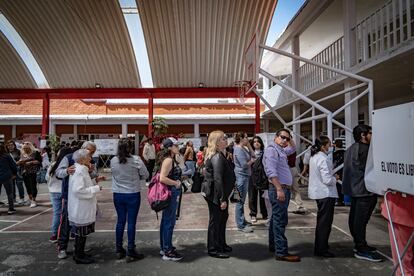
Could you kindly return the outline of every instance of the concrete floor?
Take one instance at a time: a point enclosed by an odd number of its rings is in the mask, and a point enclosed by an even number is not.
[[[235,230],[234,217],[234,204],[230,208],[230,216],[228,224],[227,241],[233,248],[230,259],[220,260],[208,257],[206,253],[206,233],[208,214],[206,203],[199,194],[185,194],[183,198],[182,217],[177,222],[174,238],[174,244],[185,257],[180,263],[163,262],[158,255],[159,247],[158,222],[154,213],[149,208],[147,201],[143,198],[138,220],[137,249],[147,256],[144,260],[126,264],[124,260],[116,260],[114,252],[114,227],[116,219],[110,188],[110,181],[104,181],[105,188],[98,198],[102,216],[97,222],[97,232],[89,236],[87,244],[91,249],[97,263],[90,265],[76,265],[71,258],[59,261],[56,256],[56,246],[48,242],[51,217],[51,207],[48,197],[46,184],[40,185],[39,207],[31,209],[26,206],[17,207],[18,212],[11,216],[6,215],[7,208],[0,208],[0,275],[256,275],[276,275],[280,273],[293,273],[297,275],[390,275],[392,264],[388,259],[381,263],[372,263],[355,259],[352,255],[353,244],[347,227],[348,207],[336,207],[334,225],[330,239],[330,245],[337,258],[333,259],[320,259],[313,256],[313,247],[316,205],[310,200],[305,200],[305,205],[310,211],[305,215],[289,214],[289,223],[286,234],[289,241],[290,252],[302,255],[302,263],[287,263],[275,261],[271,253],[267,249],[267,230],[262,219],[254,225],[255,233],[245,234]],[[380,253],[391,257],[386,222],[378,215],[373,215],[368,228],[368,242],[379,249]],[[291,202],[289,210],[295,210],[295,204]],[[0,200],[5,201],[3,190]],[[306,188],[301,193],[306,196]]]

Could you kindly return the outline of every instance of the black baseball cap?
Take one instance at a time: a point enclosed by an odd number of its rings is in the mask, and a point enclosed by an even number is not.
[[[183,144],[174,138],[172,137],[170,137],[165,139],[164,139],[162,143],[164,147],[164,148],[168,148],[174,146],[172,145],[176,145],[177,146]]]

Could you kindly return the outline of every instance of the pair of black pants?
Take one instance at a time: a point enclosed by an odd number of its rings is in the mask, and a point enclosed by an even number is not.
[[[263,218],[266,220],[268,216],[264,198],[263,197],[263,191],[257,189],[257,188],[254,184],[253,186],[252,178],[250,178],[248,191],[249,201],[250,216],[253,217],[257,217],[257,212],[258,214],[257,207],[257,199],[259,195],[260,214],[261,213]]]
[[[22,176],[18,174],[16,178],[13,181],[13,199],[16,199],[16,186],[19,194],[19,198],[21,199],[24,199],[24,193],[23,180]]]
[[[23,176],[23,179],[25,184],[28,195],[32,197],[34,200],[36,197],[38,192],[37,188],[36,173],[32,173],[28,174],[24,174]]]
[[[80,259],[81,259],[85,258],[85,254],[84,250],[85,250],[86,241],[87,237],[86,236],[82,236],[76,235],[75,238],[75,258]]]
[[[226,239],[225,235],[226,229],[226,224],[229,216],[228,209],[228,205],[225,210],[221,210],[220,206],[217,205],[210,201],[206,199],[208,205],[209,211],[209,222],[208,231],[207,248],[209,253],[224,252],[224,248],[226,245]]]
[[[317,216],[317,223],[315,233],[315,239],[314,252],[316,255],[326,253],[329,248],[328,242],[332,226],[334,214],[335,203],[336,199],[334,198],[325,198],[316,200],[317,205],[318,209]]]
[[[147,181],[151,181],[153,172],[155,165],[155,159],[151,159],[147,161],[146,167],[149,173],[149,177],[148,177]]]
[[[7,196],[8,200],[9,207],[8,205],[9,210],[14,210],[13,190],[13,180],[7,180],[2,183],[0,183],[0,189],[1,191],[1,186],[4,186]]]
[[[68,205],[67,207],[68,200],[66,199],[62,199],[62,209],[60,222],[58,230],[58,240],[57,242],[58,246],[58,250],[67,250],[67,248],[69,240],[71,227],[70,226],[68,216]]]
[[[349,219],[349,228],[354,240],[355,249],[360,251],[364,251],[364,247],[368,246],[367,245],[366,236],[366,228],[373,211],[376,205],[377,201],[377,197],[375,194],[374,196],[358,197],[352,197],[351,204]]]
[[[341,184],[337,182],[336,184],[338,195],[338,197],[337,202],[342,205],[344,204],[344,196],[342,192],[342,186]]]

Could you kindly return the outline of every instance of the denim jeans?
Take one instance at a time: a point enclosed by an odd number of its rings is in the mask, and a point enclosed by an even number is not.
[[[141,197],[140,193],[113,193],[114,204],[117,213],[116,236],[116,245],[117,249],[122,248],[123,244],[123,236],[126,222],[128,221],[127,233],[128,237],[128,249],[131,250],[135,248],[136,223],[141,201]]]
[[[58,250],[67,250],[68,242],[69,242],[70,232],[71,228],[69,224],[68,213],[68,205],[67,207],[68,201],[69,200],[62,198],[62,210],[61,214],[59,227],[58,232]]]
[[[275,249],[275,254],[279,257],[288,255],[288,243],[287,239],[285,235],[285,229],[288,223],[288,209],[291,193],[289,189],[283,189],[285,196],[285,202],[280,202],[277,198],[277,193],[275,188],[272,184],[269,187],[269,199],[272,205],[272,216],[270,220],[269,231],[269,249]]]
[[[246,226],[244,212],[244,204],[246,199],[247,191],[248,193],[249,178],[251,178],[247,175],[237,174],[236,172],[236,186],[240,194],[240,200],[235,206],[235,219],[238,229],[242,229]]]
[[[178,204],[178,198],[181,190],[173,187],[171,189],[171,194],[170,203],[167,208],[163,210],[161,222],[160,227],[160,249],[165,252],[170,252],[173,248],[172,241],[172,237],[174,228],[176,221],[176,216]]]
[[[57,236],[60,219],[62,211],[62,202],[61,193],[50,193],[50,197],[53,209],[53,216],[52,221],[51,232],[53,236]]]
[[[193,177],[195,172],[195,161],[185,161],[186,168],[187,170],[191,170],[191,177]]]
[[[24,199],[24,193],[23,180],[22,175],[18,172],[16,177],[17,178],[12,181],[14,181],[13,188],[13,198],[16,199],[16,186],[19,194],[19,198],[21,199]]]

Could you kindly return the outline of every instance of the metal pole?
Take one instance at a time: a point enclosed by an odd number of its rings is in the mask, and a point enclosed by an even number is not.
[[[303,123],[316,120],[320,119],[325,118],[329,115],[325,114],[321,114],[319,115],[318,115],[310,117],[303,119],[290,122],[285,125],[287,126],[291,126],[297,124]]]
[[[388,218],[388,220],[390,224],[391,233],[393,238],[393,241],[395,246],[395,250],[397,254],[397,257],[401,271],[401,275],[404,276],[405,276],[401,258],[399,251],[397,240],[395,235],[394,226],[391,216],[387,199],[387,195],[392,191],[387,191],[384,196],[384,200],[386,207]],[[395,271],[394,272],[392,275],[394,275]]]
[[[312,144],[314,144],[316,139],[316,121],[314,120],[312,120]],[[316,112],[314,107],[312,107],[312,117],[315,117]]]
[[[368,96],[368,103],[369,121],[369,125],[372,125],[372,118],[374,107],[374,93],[373,89],[374,89],[373,85],[373,81],[371,79],[368,84],[369,95]]]
[[[266,71],[262,69],[259,69],[260,74],[270,79],[279,85],[283,88],[287,90],[295,95],[299,98],[312,106],[316,107],[318,109],[322,112],[326,114],[330,114],[331,112],[327,109],[317,103],[299,92],[285,84],[281,81]]]
[[[414,238],[414,231],[413,231],[407,243],[402,252],[401,257],[403,259],[407,252],[409,247],[410,247],[412,242],[413,242]],[[392,275],[394,275],[396,271],[397,270],[399,265],[397,264],[395,264],[393,270]]]
[[[153,127],[152,129],[153,117],[153,98],[151,97],[149,98],[148,99],[148,137],[152,137]]]
[[[327,65],[316,62],[312,60],[301,57],[282,50],[271,47],[261,44],[260,43],[259,47],[266,50],[277,53],[281,55],[289,57],[293,59],[295,59],[323,68],[327,70],[335,72],[342,75],[368,83],[371,81],[370,79],[357,75],[343,70],[331,67]]]
[[[257,95],[255,98],[255,132],[256,134],[260,133],[261,129],[260,128],[260,110],[261,112],[260,107],[260,99]]]
[[[330,140],[333,141],[333,131],[332,114],[328,114],[327,119],[327,135]],[[329,158],[332,162],[333,160],[333,152],[330,152],[329,154]]]
[[[334,112],[333,111],[333,116],[335,116],[352,104],[356,101],[357,101],[368,93],[369,93],[369,89],[366,89],[366,90],[348,102],[343,106]]]
[[[50,100],[48,95],[46,93],[43,99],[42,118],[42,134],[41,132],[42,139],[46,139],[46,137],[49,133],[50,115]]]

